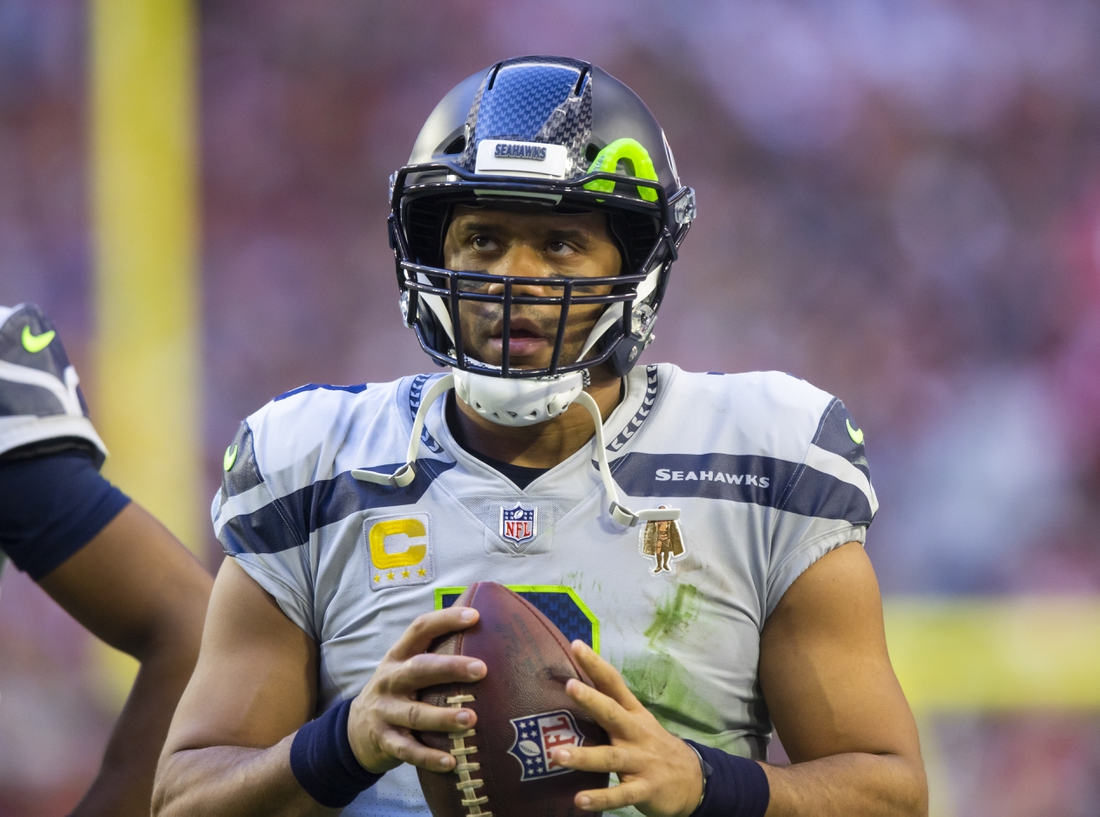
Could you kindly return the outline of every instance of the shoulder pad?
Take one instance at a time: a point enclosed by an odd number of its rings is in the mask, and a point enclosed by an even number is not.
[[[104,457],[107,451],[88,419],[87,406],[79,386],[79,379],[48,316],[37,305],[26,303],[12,308],[0,307],[0,453],[31,443],[66,437],[75,437],[90,441]]]

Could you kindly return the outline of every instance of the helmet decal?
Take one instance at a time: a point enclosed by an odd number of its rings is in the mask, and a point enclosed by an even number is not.
[[[567,150],[561,145],[485,139],[478,143],[475,171],[478,174],[495,175],[531,175],[559,179],[566,179]]]
[[[620,161],[625,161],[629,163],[631,170],[627,175],[654,181],[659,181],[653,162],[644,146],[633,138],[619,138],[601,150],[589,168],[589,173],[605,172],[617,174]],[[596,179],[584,185],[586,189],[609,193],[614,192],[615,182],[608,179]],[[637,189],[640,197],[648,201],[657,201],[657,192],[650,187],[639,185]]]

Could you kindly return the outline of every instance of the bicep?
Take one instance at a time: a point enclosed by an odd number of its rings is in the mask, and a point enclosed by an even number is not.
[[[892,668],[886,648],[881,599],[873,569],[862,545],[853,541],[825,555],[794,582],[766,622],[761,637],[760,678],[764,696],[781,739],[791,761],[798,762],[849,752],[919,756],[918,738],[912,714]]]
[[[211,577],[201,565],[163,525],[136,503],[130,502],[82,548],[38,581],[41,587],[88,630],[111,645],[141,659],[155,641],[192,640],[197,644],[211,585]]]
[[[231,558],[226,558],[214,583],[196,669],[176,711],[164,753],[215,746],[269,747],[294,731],[315,714],[317,678],[317,649],[314,640],[287,618],[273,598]]]
[[[0,458],[0,544],[17,567],[39,582],[84,547],[120,513],[130,499],[100,475],[90,454],[75,448],[13,459]]]

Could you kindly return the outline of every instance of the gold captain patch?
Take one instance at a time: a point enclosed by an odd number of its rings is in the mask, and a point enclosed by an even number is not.
[[[371,563],[370,588],[376,590],[402,586],[424,584],[434,579],[434,557],[427,515],[420,514],[409,517],[393,518],[377,520],[364,528],[364,536]]]

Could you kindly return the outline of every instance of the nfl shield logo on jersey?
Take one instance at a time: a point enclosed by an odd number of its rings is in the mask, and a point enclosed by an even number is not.
[[[519,544],[533,539],[537,531],[536,521],[537,517],[537,508],[528,509],[517,503],[512,509],[501,508],[500,529],[500,536],[504,539]]]
[[[563,710],[517,718],[510,721],[516,733],[514,743],[508,751],[520,762],[522,769],[521,782],[566,773],[573,770],[555,764],[549,757],[549,751],[558,746],[580,746],[585,738],[579,730],[571,713]]]

